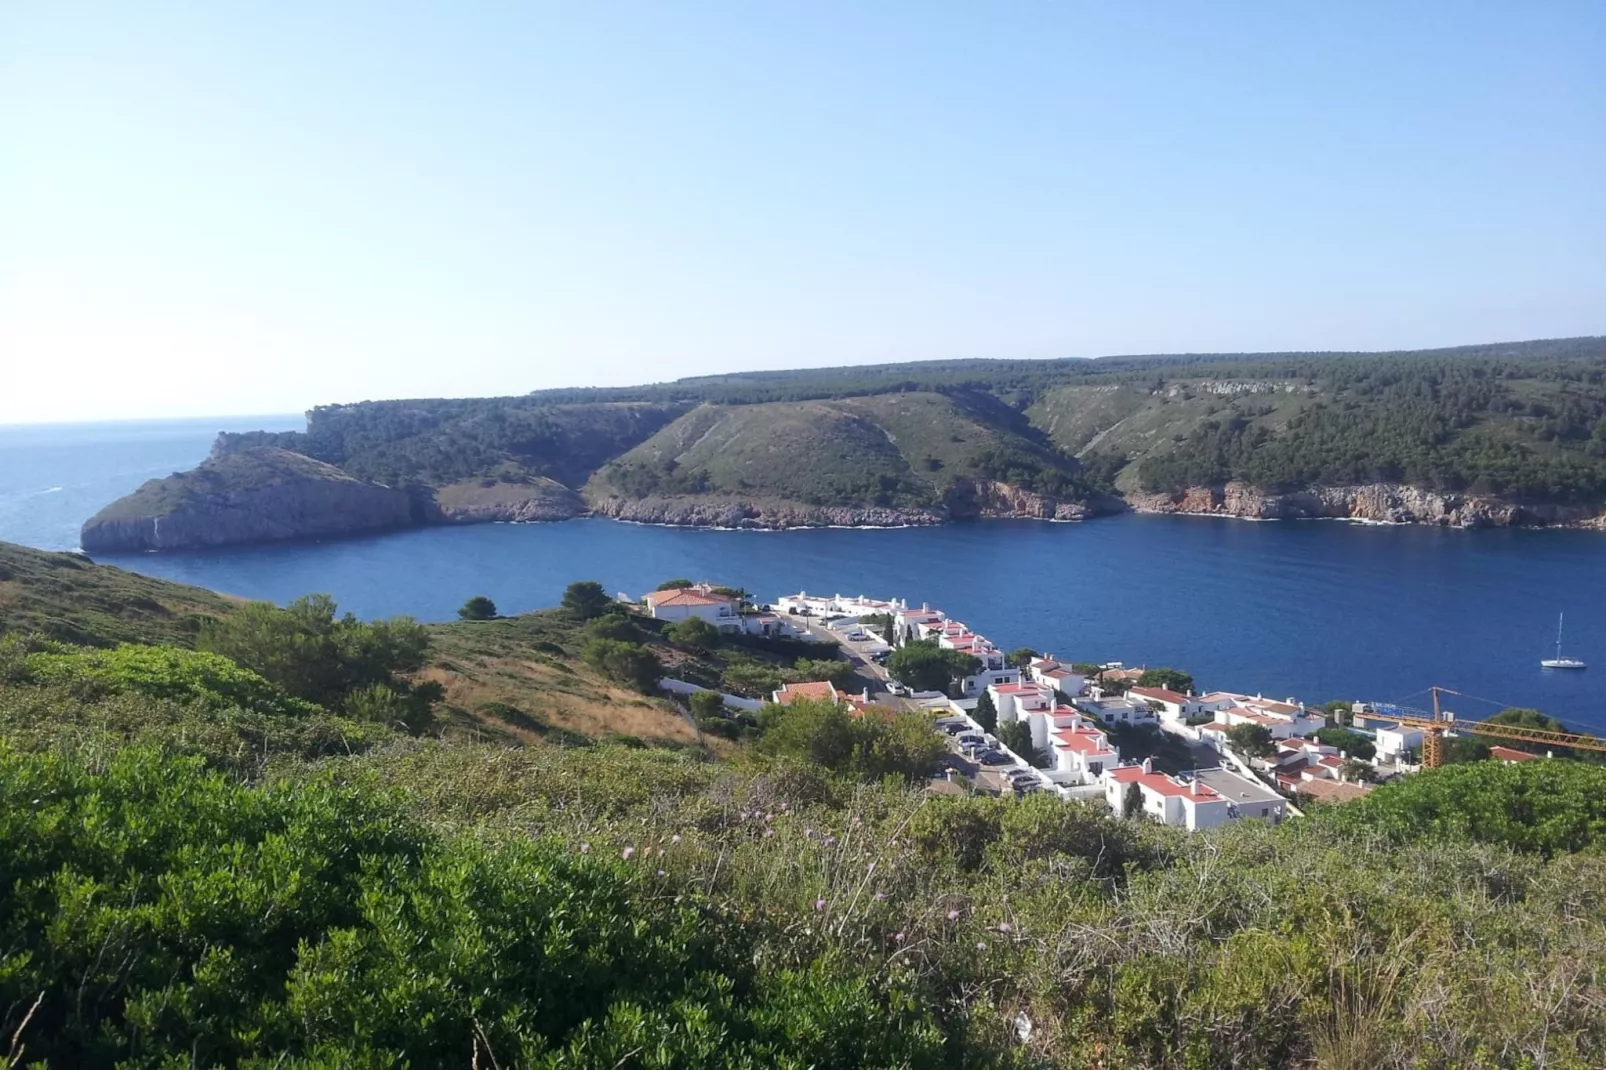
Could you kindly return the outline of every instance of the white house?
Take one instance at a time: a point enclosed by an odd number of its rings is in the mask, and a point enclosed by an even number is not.
[[[1199,770],[1174,776],[1154,772],[1151,761],[1146,760],[1140,765],[1127,765],[1105,770],[1103,779],[1106,800],[1117,815],[1126,816],[1126,795],[1132,785],[1138,786],[1140,811],[1155,820],[1191,831],[1218,826],[1239,818],[1252,817],[1279,823],[1286,813],[1286,803],[1268,788],[1224,769]]]
[[[1158,715],[1147,703],[1115,694],[1107,695],[1095,687],[1091,695],[1074,699],[1073,704],[1077,709],[1108,724],[1113,723],[1158,725]]]
[[[1074,708],[1059,706],[1050,711],[1029,713],[1034,745],[1038,750],[1047,750],[1054,756],[1055,764],[1048,772],[1049,778],[1056,783],[1083,785],[1098,784],[1105,769],[1116,767],[1120,760],[1118,749],[1110,743],[1106,734]]]
[[[990,684],[986,690],[994,705],[1000,724],[1027,719],[1031,713],[1046,713],[1056,708],[1053,689],[1041,684],[1027,683]]]
[[[1376,755],[1377,759],[1383,761],[1396,761],[1413,751],[1420,751],[1423,740],[1423,730],[1396,723],[1390,726],[1378,728],[1375,733]]]
[[[677,623],[695,617],[709,622],[724,631],[743,631],[736,598],[715,592],[708,584],[700,584],[692,587],[651,592],[643,597],[653,618]]]
[[[1202,715],[1205,707],[1196,697],[1163,688],[1135,686],[1127,691],[1127,697],[1143,701],[1158,709],[1161,719],[1170,722],[1182,721],[1187,718]]]
[[[1033,681],[1049,685],[1069,697],[1079,696],[1086,688],[1086,678],[1069,667],[1049,657],[1033,658],[1028,667],[1028,674]]]

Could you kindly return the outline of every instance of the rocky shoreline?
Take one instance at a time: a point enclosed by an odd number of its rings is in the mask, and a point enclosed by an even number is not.
[[[1512,502],[1490,496],[1439,492],[1398,484],[1373,484],[1325,487],[1289,492],[1270,492],[1239,482],[1217,487],[1192,487],[1171,493],[1129,494],[1126,500],[1132,510],[1145,513],[1212,516],[1261,520],[1332,519],[1394,524],[1412,524],[1462,528],[1551,527],[1606,531],[1606,510],[1601,507]]]

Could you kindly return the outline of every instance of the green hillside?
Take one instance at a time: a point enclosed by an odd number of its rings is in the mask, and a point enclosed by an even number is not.
[[[972,477],[998,479],[1049,495],[1085,495],[1077,464],[1041,442],[1015,413],[990,398],[919,393],[897,393],[864,398],[735,406],[702,405],[602,469],[593,482],[592,492],[630,495],[710,493],[768,495],[812,505],[932,506],[941,503],[956,480]]]
[[[123,642],[191,644],[201,617],[227,614],[236,603],[207,590],[158,580],[113,567],[95,564],[81,555],[45,552],[0,542],[0,633],[34,633],[83,645],[108,646]]]
[[[986,478],[1068,503],[1094,504],[1105,493],[1166,492],[1238,481],[1272,492],[1392,482],[1437,492],[1482,494],[1519,504],[1606,507],[1606,338],[1579,338],[1382,354],[1324,353],[1217,354],[1036,361],[949,361],[713,376],[639,387],[545,391],[509,398],[369,402],[312,409],[306,433],[222,435],[218,451],[226,457],[263,444],[299,452],[385,486],[418,488],[419,516],[428,520],[431,487],[457,519],[551,519],[583,510],[578,493],[611,503],[703,496],[717,502],[801,508],[832,506],[925,510],[925,516],[971,515],[966,506],[941,512],[960,481]],[[146,515],[189,486],[178,478],[144,490],[117,508]]]

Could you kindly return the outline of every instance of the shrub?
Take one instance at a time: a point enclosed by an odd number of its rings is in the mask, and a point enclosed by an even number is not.
[[[266,714],[302,716],[318,713],[317,706],[288,696],[279,687],[221,655],[166,646],[122,645],[110,650],[75,647],[45,642],[37,652],[27,655],[24,664],[28,678],[40,683],[59,683],[117,694],[131,693],[180,702],[194,702],[214,710],[236,707]]]
[[[859,779],[874,780],[890,775],[910,780],[925,778],[947,749],[923,714],[872,710],[858,716],[828,700],[799,700],[785,706],[768,705],[759,719],[764,734],[760,746],[766,753],[807,759],[828,769]]]
[[[1137,685],[1142,687],[1161,688],[1185,694],[1194,689],[1194,680],[1190,674],[1177,669],[1160,667],[1148,669],[1138,678]]]
[[[664,635],[674,644],[699,652],[707,652],[717,647],[720,642],[720,634],[717,628],[709,622],[698,617],[691,617],[667,627]]]
[[[458,611],[458,615],[461,619],[471,621],[482,621],[497,618],[498,612],[495,603],[488,597],[481,595],[477,595],[468,599]]]
[[[588,620],[602,615],[616,604],[607,594],[601,584],[594,581],[577,581],[568,585],[561,601],[562,608],[571,615],[582,620]]]
[[[585,661],[610,679],[645,693],[655,693],[663,671],[662,663],[650,650],[639,644],[607,639],[593,639],[586,644],[583,655]]]
[[[890,654],[885,663],[889,674],[903,684],[917,691],[947,691],[955,679],[972,674],[979,669],[980,663],[975,657],[956,651],[939,647],[934,641],[923,640],[904,644]]]

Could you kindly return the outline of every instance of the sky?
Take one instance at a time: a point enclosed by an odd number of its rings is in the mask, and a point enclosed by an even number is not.
[[[80,3],[0,4],[0,423],[282,412],[366,398],[511,394],[552,386],[629,384],[726,371],[943,358],[1040,358],[1162,352],[1407,348],[1606,332],[1606,4],[1163,2],[588,3]]]

